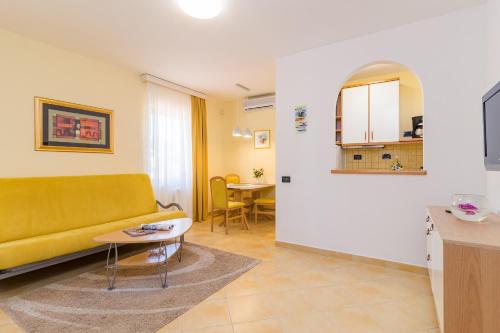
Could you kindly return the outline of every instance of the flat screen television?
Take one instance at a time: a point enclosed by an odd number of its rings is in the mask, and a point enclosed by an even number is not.
[[[500,171],[500,81],[495,86],[486,93],[483,98],[483,115],[484,137],[484,163],[487,170]]]

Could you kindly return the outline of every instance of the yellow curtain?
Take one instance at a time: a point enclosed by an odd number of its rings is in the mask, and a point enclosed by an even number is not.
[[[207,145],[206,105],[205,100],[199,97],[191,96],[192,114],[192,134],[193,156],[193,221],[202,221],[206,220],[208,213],[208,168]]]

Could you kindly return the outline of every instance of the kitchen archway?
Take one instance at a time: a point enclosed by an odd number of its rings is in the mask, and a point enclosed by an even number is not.
[[[352,73],[342,86],[338,94],[335,113],[335,141],[337,146],[338,164],[335,170],[341,173],[389,173],[397,171],[401,173],[418,174],[425,174],[423,147],[424,136],[423,131],[424,98],[420,80],[412,70],[401,64],[393,62],[376,62],[364,66]]]

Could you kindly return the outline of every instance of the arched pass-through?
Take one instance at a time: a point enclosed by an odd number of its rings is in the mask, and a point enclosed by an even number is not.
[[[392,61],[378,61],[361,66],[350,74],[338,92],[335,114],[335,140],[338,147],[337,151],[339,164],[339,169],[359,171],[409,171],[419,173],[424,170],[423,145],[423,129],[424,99],[421,81],[415,73],[408,67]]]

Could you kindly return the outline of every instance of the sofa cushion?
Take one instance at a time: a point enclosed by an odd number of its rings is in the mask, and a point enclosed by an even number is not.
[[[151,213],[158,212],[149,177],[143,174],[127,174],[125,175],[109,175],[65,177],[15,178],[0,179],[0,243],[77,229]]]
[[[186,213],[177,211],[173,212],[167,211],[162,211],[155,213],[98,225],[29,238],[7,242],[0,243],[0,270],[48,259],[92,248],[103,244],[95,243],[92,239],[95,237],[116,230],[134,227],[144,223],[148,223],[187,217]]]

